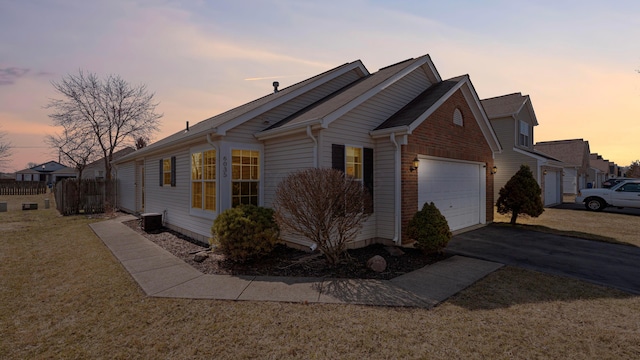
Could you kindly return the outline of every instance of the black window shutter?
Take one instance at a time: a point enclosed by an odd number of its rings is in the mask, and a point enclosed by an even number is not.
[[[373,200],[374,180],[373,163],[374,165],[373,156],[373,148],[363,148],[363,183],[365,187],[369,192],[371,197],[371,204],[370,208],[366,209],[366,213],[373,213]]]
[[[176,186],[176,157],[174,156],[172,157],[171,158],[171,186],[174,187]]]
[[[345,171],[345,146],[343,145],[336,144],[332,144],[332,168],[335,169],[339,170],[343,172]]]
[[[163,186],[163,159],[160,159],[159,162],[159,185],[162,186]]]

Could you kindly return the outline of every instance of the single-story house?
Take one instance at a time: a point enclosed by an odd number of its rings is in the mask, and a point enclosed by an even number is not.
[[[15,172],[15,177],[16,181],[36,181],[49,183],[53,184],[60,180],[68,178],[73,178],[77,177],[77,173],[76,169],[68,167],[55,161],[50,161],[27,169]]]
[[[581,139],[572,139],[568,140],[562,140],[538,142],[534,146],[535,150],[560,160],[564,162],[563,189],[563,193],[569,195],[573,195],[577,194],[579,190],[587,188],[587,183],[592,180],[589,178],[590,160],[589,156],[590,152],[588,141]]]
[[[83,179],[92,179],[101,180],[105,178],[105,162],[103,157],[97,160],[90,163],[84,168],[82,176]],[[112,154],[112,162],[118,159],[135,151],[135,150],[132,146],[127,146],[123,148],[116,151]],[[114,179],[115,177],[115,172],[112,167],[112,174],[111,178]]]
[[[406,244],[412,242],[404,234],[408,222],[424,203],[433,201],[447,219],[452,230],[459,230],[493,221],[493,176],[494,156],[501,148],[468,75],[442,80],[428,54],[391,65],[371,74],[361,61],[350,62],[280,90],[275,82],[273,93],[205,120],[115,161],[118,185],[117,206],[124,211],[162,213],[165,226],[202,241],[208,240],[213,221],[219,213],[238,204],[249,203],[267,207],[272,206],[276,189],[282,179],[296,170],[315,167],[339,168],[363,183],[372,192],[373,211],[352,247],[360,247],[371,243]],[[309,240],[286,235],[284,239],[291,244],[305,248],[313,245]]]
[[[519,92],[481,100],[485,111],[503,148],[502,152],[496,155],[494,162],[498,170],[494,177],[494,202],[498,200],[500,190],[519,169],[524,164],[529,166],[542,191],[542,201],[545,206],[554,206],[562,203],[562,176],[564,164],[559,160],[540,152],[534,150],[534,127],[539,125],[530,97]]]

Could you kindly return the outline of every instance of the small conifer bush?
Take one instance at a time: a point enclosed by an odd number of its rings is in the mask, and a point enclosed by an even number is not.
[[[408,224],[407,235],[417,242],[413,245],[425,253],[431,253],[440,252],[446,247],[452,236],[448,223],[446,219],[437,208],[433,202],[424,204],[422,209],[415,214]]]
[[[529,166],[522,164],[518,172],[499,190],[499,197],[496,204],[498,213],[503,214],[511,213],[511,218],[510,223],[515,225],[519,215],[527,215],[533,217],[539,217],[544,211],[544,209],[541,197],[541,189],[534,177],[532,172]]]
[[[213,237],[211,242],[216,249],[232,260],[242,262],[247,260],[264,256],[271,252],[279,240],[279,231],[278,226],[273,217],[274,213],[272,209],[250,205],[242,205],[223,211],[214,221],[212,228]]]

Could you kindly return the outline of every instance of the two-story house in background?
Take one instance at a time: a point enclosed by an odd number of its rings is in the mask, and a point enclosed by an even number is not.
[[[530,97],[519,92],[501,96],[480,100],[502,146],[503,151],[495,155],[495,163],[497,171],[494,177],[494,204],[499,196],[499,191],[520,168],[522,164],[528,165],[542,190],[542,198],[544,206],[552,206],[562,203],[562,173],[564,164],[556,158],[540,152],[534,149],[534,128],[538,123]]]

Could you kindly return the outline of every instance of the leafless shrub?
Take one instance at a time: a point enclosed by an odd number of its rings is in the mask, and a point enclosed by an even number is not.
[[[312,168],[293,173],[283,180],[277,188],[274,208],[276,212],[275,217],[281,229],[292,233],[301,235],[316,243],[320,251],[324,253],[329,264],[335,265],[345,251],[347,242],[354,240],[362,227],[362,223],[370,215],[366,209],[370,209],[371,197],[362,183],[347,176],[339,170],[324,168],[320,169]]]

